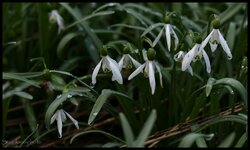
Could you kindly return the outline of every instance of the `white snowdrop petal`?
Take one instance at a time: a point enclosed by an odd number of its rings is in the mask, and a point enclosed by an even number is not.
[[[76,127],[78,130],[79,128],[78,121],[73,118],[70,114],[64,111],[65,113],[68,117],[73,123]]]
[[[154,73],[153,62],[151,61],[149,61],[148,66],[149,77],[150,85],[152,92],[152,96],[155,92],[155,86],[156,86]]]
[[[130,80],[140,73],[140,71],[141,73],[144,68],[146,63],[143,64],[136,69],[128,78],[128,80]]]
[[[158,65],[159,64],[154,63],[156,68],[159,73],[160,83],[161,87],[163,87],[162,76],[160,68]]]
[[[189,67],[191,62],[194,58],[196,53],[196,50],[198,46],[196,43],[193,48],[184,56],[182,63],[182,71],[184,71]]]
[[[228,59],[232,59],[232,55],[227,43],[224,38],[221,34],[220,31],[218,31],[220,43],[223,49],[227,55],[228,57]]]
[[[52,117],[51,116],[50,124],[52,124],[55,120],[56,119],[58,114],[58,109]]]
[[[120,71],[122,69],[124,61],[125,55],[123,55],[118,64],[119,64]]]
[[[57,125],[59,136],[60,139],[62,136],[62,119],[60,114],[56,115],[58,116],[57,119]]]
[[[206,52],[205,51],[204,49],[202,52],[202,56],[203,55],[205,61],[207,72],[210,73],[211,71],[211,67],[209,58]]]
[[[170,33],[171,35],[170,30],[170,24],[166,24],[165,27],[165,32],[167,43],[168,49],[170,52],[171,44],[171,37]]]
[[[213,53],[217,48],[218,44],[216,43],[213,44],[212,42],[209,42],[211,50]]]
[[[214,29],[213,29],[210,34],[206,37],[204,41],[202,42],[200,47],[203,49],[204,49],[204,48],[210,40],[211,38],[211,37],[215,31]]]
[[[102,58],[95,68],[92,74],[92,83],[93,85],[96,84],[96,77],[100,69],[102,61],[103,61],[103,58]]]
[[[109,62],[110,68],[112,72],[113,76],[111,77],[119,83],[119,84],[123,84],[123,82],[122,75],[121,75],[118,63],[108,56],[107,55],[107,59]]]
[[[136,68],[138,68],[141,64],[132,57],[129,55],[128,55],[130,59]]]
[[[193,71],[191,66],[190,66],[187,68],[191,75],[193,76]]]

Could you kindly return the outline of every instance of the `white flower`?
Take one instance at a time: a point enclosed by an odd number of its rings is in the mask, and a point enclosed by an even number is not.
[[[121,59],[118,64],[119,64],[120,70],[123,68],[129,68],[133,67],[131,65],[131,61],[132,63],[137,69],[141,64],[132,57],[131,58],[130,54],[123,54],[122,58]]]
[[[228,59],[232,59],[232,55],[230,50],[227,44],[227,43],[224,38],[221,34],[219,30],[220,29],[213,29],[212,31],[206,38],[202,43],[201,46],[202,50],[205,47],[208,42],[209,42],[211,50],[213,53],[217,48],[218,44],[222,44],[221,45],[225,53],[227,54],[228,58]]]
[[[174,37],[175,41],[175,47],[177,47],[177,45],[179,42],[179,40],[174,30],[173,29],[171,24],[166,24],[164,25],[165,29],[165,33],[167,42],[168,49],[170,52],[171,44],[171,33]]]
[[[56,22],[58,25],[58,33],[59,33],[65,28],[64,25],[63,19],[59,14],[57,10],[52,10],[49,14],[49,19],[51,22],[56,21]]]
[[[143,50],[143,54],[145,62],[145,63],[138,67],[128,78],[128,80],[130,80],[140,73],[141,71],[142,73],[144,68],[144,73],[149,77],[150,87],[151,87],[152,95],[155,93],[155,88],[156,84],[155,81],[155,77],[154,73],[155,75],[154,67],[156,68],[159,73],[161,87],[163,87],[162,78],[162,76],[160,68],[157,63],[153,60],[148,60],[147,56],[145,56],[146,52],[144,51]]]
[[[197,43],[196,43],[192,49],[185,55],[182,61],[182,71],[184,71],[190,67],[190,63],[193,61],[194,63],[197,59],[197,57],[201,58],[203,55],[203,57],[205,61],[207,72],[210,73],[211,71],[211,67],[209,59],[207,54],[204,49],[200,47],[202,45]]]
[[[76,127],[78,130],[79,128],[78,121],[73,118],[72,116],[62,109],[58,109],[60,110],[57,110],[53,116],[51,117],[50,124],[52,124],[56,119],[57,121],[57,125],[59,136],[60,139],[62,136],[62,123],[66,121],[66,114],[67,116],[73,123]]]
[[[101,66],[102,64],[102,69],[104,72],[108,71],[112,71],[112,81],[116,80],[119,84],[123,84],[123,81],[122,76],[120,72],[119,64],[114,60],[107,55],[106,56],[102,56],[102,58],[95,68],[92,75],[92,83],[93,85],[96,84],[96,77],[98,72],[99,72]]]
[[[178,62],[182,62],[184,57],[186,54],[185,52],[181,51],[178,52],[178,53],[174,55],[174,60]],[[191,66],[189,65],[187,68],[191,75],[193,76],[193,71]]]

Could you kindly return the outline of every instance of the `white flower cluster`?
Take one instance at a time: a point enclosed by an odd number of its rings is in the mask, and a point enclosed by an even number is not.
[[[160,82],[161,86],[163,85],[162,82],[162,76],[159,65],[158,65],[154,59],[147,58],[151,56],[149,56],[147,55],[145,49],[143,52],[143,56],[145,63],[142,64],[137,61],[127,52],[125,52],[119,62],[118,64],[114,59],[113,59],[109,57],[106,53],[102,56],[101,55],[102,58],[95,68],[92,75],[92,83],[93,85],[96,84],[96,77],[102,65],[102,69],[105,73],[107,71],[111,71],[112,73],[112,81],[116,80],[119,84],[123,84],[123,81],[121,73],[122,68],[131,68],[132,63],[134,65],[136,69],[128,78],[128,80],[130,80],[140,73],[141,71],[142,73],[144,68],[144,74],[148,76],[149,78],[150,85],[153,95],[155,92],[155,73],[154,68],[156,68],[159,73],[160,77]],[[154,50],[152,48],[147,51],[153,51],[149,53],[155,53]]]

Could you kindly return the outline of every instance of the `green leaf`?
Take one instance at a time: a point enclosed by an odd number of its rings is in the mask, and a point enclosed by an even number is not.
[[[19,73],[10,73],[17,76],[22,76],[24,78],[33,78],[41,76],[45,74],[45,72],[41,71],[43,72],[33,72]]]
[[[144,124],[143,128],[137,138],[135,142],[134,141],[134,146],[137,147],[143,147],[144,145],[144,143],[148,137],[151,131],[156,120],[157,114],[156,115],[156,111],[157,110],[153,109],[147,120]]]
[[[127,146],[129,147],[133,147],[134,137],[133,131],[132,130],[128,122],[128,121],[123,113],[121,113],[119,114],[120,118],[122,127],[126,142]]]
[[[230,49],[232,50],[234,48],[235,40],[237,36],[236,29],[236,23],[235,22],[231,22],[229,26],[229,28],[227,32],[227,35],[226,40]]]
[[[80,23],[89,19],[97,16],[101,16],[113,14],[116,12],[112,11],[103,11],[101,12],[96,13],[86,16],[88,17],[84,17],[84,18],[77,21],[67,26],[66,29],[67,29]]]
[[[234,133],[233,131],[229,136],[220,143],[221,144],[217,146],[220,148],[227,148],[231,146],[233,142],[236,135],[235,131]]]
[[[230,115],[226,116],[220,116],[213,119],[209,121],[204,123],[202,127],[200,127],[196,130],[194,131],[197,132],[198,132],[212,125],[223,122],[227,122],[227,121],[239,123],[245,125],[247,125],[248,122],[247,121],[245,118],[239,115]]]
[[[145,36],[146,34],[155,28],[159,26],[164,26],[164,23],[158,23],[151,25],[142,33],[141,37]]]
[[[28,143],[27,141],[31,136],[35,134],[39,126],[38,123],[36,127],[34,130],[33,130],[31,134],[26,137],[28,138],[25,138],[22,142],[19,147],[22,147],[23,144]]]
[[[22,97],[26,99],[32,100],[33,98],[33,96],[26,92],[18,91],[13,94],[21,97]]]
[[[246,109],[248,106],[247,91],[245,87],[238,81],[232,78],[222,78],[224,79],[217,80],[215,84],[213,85],[224,84],[229,85],[231,86],[237,90],[241,96],[245,104]]]
[[[143,30],[144,32],[145,28],[144,27],[132,25],[122,24],[112,24],[114,25],[109,26],[109,28],[118,27],[124,27],[133,29],[138,30]]]
[[[232,7],[230,7],[219,15],[220,20],[221,24],[223,24],[230,19],[235,16],[236,13],[242,9],[245,4],[246,6],[246,3],[236,3],[232,5],[230,6]]]
[[[206,97],[208,97],[209,96],[212,89],[213,85],[216,81],[217,80],[213,78],[209,78],[207,83],[206,86]]]
[[[147,13],[149,13],[156,16],[160,18],[164,17],[163,16],[162,14],[154,10],[149,9],[149,8],[139,4],[129,3],[127,3],[122,6],[126,7],[130,7],[133,8],[134,7],[139,9]]]
[[[204,137],[210,139],[215,135],[213,134],[209,134],[207,135],[199,133],[190,133],[185,136],[183,138],[179,144],[178,147],[191,147],[196,140],[201,137]]]
[[[7,73],[3,72],[3,79],[12,79],[19,80],[24,82],[29,83],[29,84],[34,86],[40,88],[39,84],[37,82],[30,80],[29,80],[25,78],[11,73]]]
[[[247,136],[247,132],[243,133],[243,134],[240,138],[235,146],[237,148],[243,147],[243,146],[247,140],[248,139]]]
[[[108,137],[108,138],[112,138],[110,139],[115,140],[123,143],[126,144],[126,142],[119,138],[107,132],[99,130],[93,130],[89,131],[86,131],[78,133],[73,136],[70,141],[70,144],[72,144],[75,139],[80,136],[90,133],[100,133]]]
[[[88,120],[88,124],[91,124],[96,117],[99,112],[109,96],[113,94],[125,97],[129,99],[131,99],[131,98],[124,94],[119,92],[113,91],[108,89],[104,89],[100,95],[97,99],[93,107]]]
[[[52,116],[58,107],[60,105],[65,101],[67,100],[69,94],[70,96],[71,94],[67,92],[63,93],[62,95],[58,95],[56,99],[50,104],[45,114],[45,121],[46,127],[49,131],[50,125],[50,120]]]
[[[66,46],[70,41],[71,40],[79,35],[83,34],[79,32],[71,32],[67,34],[61,39],[61,40],[57,47],[57,56],[62,59],[64,58],[65,54],[66,53],[62,50],[64,50]]]

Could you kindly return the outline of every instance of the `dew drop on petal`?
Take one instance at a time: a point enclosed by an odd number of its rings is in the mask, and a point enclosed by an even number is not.
[[[94,114],[93,112],[93,116],[97,116],[98,113],[96,111]]]

